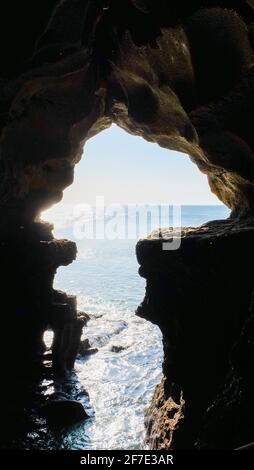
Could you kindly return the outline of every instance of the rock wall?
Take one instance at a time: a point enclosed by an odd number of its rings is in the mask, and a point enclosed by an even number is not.
[[[211,222],[199,228],[183,229],[181,247],[176,251],[163,251],[163,240],[154,233],[147,239],[141,240],[137,246],[137,255],[140,266],[140,274],[147,279],[146,297],[136,313],[159,326],[163,334],[164,349],[163,380],[157,388],[151,405],[146,415],[149,441],[154,448],[190,448],[204,446],[209,448],[224,447],[232,448],[248,442],[253,436],[253,425],[248,427],[239,403],[238,416],[231,405],[231,398],[227,395],[216,417],[223,426],[223,430],[218,430],[221,424],[210,423],[212,410],[222,399],[224,384],[232,388],[235,377],[231,370],[233,360],[240,361],[237,367],[238,377],[246,376],[246,369],[250,372],[251,365],[245,363],[246,353],[241,357],[240,349],[233,348],[239,340],[241,331],[247,322],[249,334],[251,330],[249,317],[253,285],[252,279],[245,276],[244,272],[251,270],[253,255],[252,245],[254,230],[254,218],[241,221],[229,220]],[[234,398],[240,402],[242,398],[243,385],[239,383]],[[246,348],[253,352],[253,338],[249,335],[250,342]],[[231,426],[230,433],[225,437],[225,427],[230,427],[226,420],[230,420]],[[239,433],[238,423],[241,416],[241,426],[245,429],[245,433]],[[252,407],[249,401],[249,412],[252,417]],[[170,235],[162,231],[161,237]],[[245,341],[248,334],[244,333]]]
[[[1,269],[4,274],[1,283],[1,287],[3,294],[2,308],[5,312],[3,320],[4,329],[1,346],[6,357],[4,369],[11,369],[10,374],[15,374],[15,365],[19,370],[23,367],[17,359],[22,355],[22,363],[25,369],[39,362],[45,349],[42,339],[44,331],[51,326],[56,336],[53,347],[53,355],[54,365],[59,375],[64,376],[68,370],[73,367],[79,345],[79,340],[83,324],[77,315],[76,299],[59,291],[54,290],[52,285],[56,269],[61,265],[68,265],[76,258],[76,247],[74,243],[66,240],[55,240],[52,235],[52,226],[41,222],[36,222],[28,226],[21,226],[1,237]]]
[[[75,164],[80,160],[86,140],[115,122],[129,133],[143,137],[166,148],[185,152],[208,178],[211,189],[232,211],[232,225],[254,215],[254,168],[252,115],[254,107],[253,9],[250,2],[238,1],[197,0],[189,3],[145,0],[49,0],[35,6],[34,2],[28,0],[16,6],[4,4],[1,20],[1,42],[2,70],[0,74],[0,210],[1,222],[0,231],[2,330],[2,356],[8,370],[10,354],[15,358],[21,353],[29,364],[41,355],[43,333],[48,325],[54,329],[53,368],[61,377],[73,366],[82,326],[77,316],[75,299],[53,289],[54,274],[58,266],[74,261],[76,249],[73,243],[63,240],[54,240],[51,227],[39,221],[40,211],[60,201],[65,188],[72,183]],[[229,366],[229,351],[239,335],[247,314],[252,289],[251,280],[239,258],[239,244],[249,251],[245,258],[250,262],[252,255],[249,238],[252,234],[250,222],[242,221],[239,226],[222,224],[185,233],[183,249],[172,255],[158,256],[161,271],[148,279],[147,291],[152,293],[154,307],[143,310],[163,330],[165,349],[165,380],[156,393],[154,410],[175,401],[182,419],[183,401],[179,401],[179,392],[187,404],[180,435],[192,436],[172,438],[165,425],[167,445],[194,446],[204,411],[215,396]],[[154,262],[154,254],[146,248],[157,244],[142,242],[142,269]],[[183,350],[194,359],[191,367],[186,366]],[[210,387],[202,387],[199,375],[202,371]],[[173,301],[173,314],[163,314],[169,311],[169,290]],[[173,396],[170,391],[173,379],[177,386]],[[190,344],[188,328],[196,342]],[[164,439],[159,437],[153,445],[159,446]],[[242,270],[235,270],[234,257]],[[150,419],[149,428],[152,437],[154,428]],[[164,414],[159,412],[158,421],[163,422]],[[186,308],[197,315],[186,315]],[[178,331],[176,339],[168,339]],[[200,297],[199,283],[204,291]],[[173,266],[170,275],[167,266]]]

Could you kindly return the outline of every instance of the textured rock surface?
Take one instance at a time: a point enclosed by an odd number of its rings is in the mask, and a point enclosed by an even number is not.
[[[213,191],[238,214],[252,213],[254,165],[252,128],[250,124],[253,106],[253,67],[254,60],[251,31],[251,10],[245,2],[227,1],[193,2],[193,6],[187,7],[180,4],[172,10],[163,0],[156,3],[123,0],[120,7],[117,1],[91,1],[65,0],[59,4],[43,32],[39,29],[32,56],[14,76],[3,77],[0,99],[2,110],[1,163],[3,178],[0,194],[4,202],[17,218],[33,220],[42,208],[60,200],[63,189],[72,182],[74,165],[79,161],[87,138],[108,126],[114,121],[131,133],[139,135],[164,147],[185,151],[208,177]],[[234,11],[219,9],[220,5],[234,7],[242,14],[245,21]],[[205,4],[213,8],[200,10]]]
[[[211,414],[206,412],[216,399],[217,407],[221,401],[221,391],[226,381],[229,388],[235,375],[227,378],[230,368],[233,347],[239,340],[241,331],[250,314],[250,306],[253,287],[252,279],[242,274],[251,269],[254,258],[252,247],[254,232],[254,219],[250,218],[241,222],[233,220],[212,222],[199,228],[183,230],[181,248],[176,251],[162,251],[163,239],[154,239],[155,233],[150,238],[140,241],[137,246],[137,255],[140,266],[140,274],[147,279],[146,296],[137,313],[160,326],[163,336],[165,357],[163,366],[164,378],[154,395],[153,401],[146,418],[149,440],[156,447],[192,448],[198,439],[199,433]],[[227,441],[227,446],[232,448],[242,444],[243,434],[239,434],[235,410],[226,411],[230,401],[229,395],[227,400],[224,396],[225,414],[220,410],[216,417],[224,422],[224,428],[233,424],[230,435],[226,437],[223,432],[219,433],[216,426],[208,428],[210,433],[205,445],[209,447],[223,447]],[[247,353],[243,354],[243,349],[252,351],[253,345],[246,341],[247,333],[243,333],[240,343],[240,352],[234,353],[240,363],[238,369],[239,375],[246,375],[245,367],[249,371],[250,365],[245,363]],[[241,387],[235,390],[235,399],[241,400]],[[252,379],[250,373],[245,383],[246,389],[251,386]],[[253,343],[250,324],[248,322],[248,333]],[[247,426],[249,437],[253,430]],[[162,231],[161,237],[167,235],[166,231]]]
[[[80,160],[86,140],[115,122],[131,134],[141,136],[166,148],[186,152],[201,171],[207,174],[211,189],[232,211],[232,216],[238,219],[254,215],[254,157],[253,150],[254,70],[254,22],[253,3],[240,0],[203,0],[170,2],[165,0],[51,0],[41,2],[27,1],[3,3],[0,22],[1,52],[0,97],[0,255],[2,326],[1,356],[8,371],[10,355],[16,359],[21,352],[27,366],[41,359],[43,332],[50,326],[55,334],[52,355],[54,372],[63,377],[73,367],[83,323],[78,316],[74,298],[52,288],[56,268],[74,261],[76,253],[75,245],[65,240],[53,240],[52,227],[38,222],[38,216],[43,209],[61,200],[64,189],[73,182],[74,166]],[[222,223],[199,231],[186,232],[183,242],[183,251],[161,257],[158,243],[142,242],[142,275],[154,274],[146,287],[153,290],[152,299],[141,309],[165,332],[165,384],[157,391],[161,401],[170,399],[169,382],[173,380],[181,386],[175,390],[174,401],[178,400],[183,386],[188,398],[183,428],[173,445],[194,444],[205,409],[214,398],[227,371],[229,350],[239,335],[243,323],[246,318],[252,285],[241,256],[243,249],[246,263],[250,263],[252,258],[250,239],[253,229],[240,226],[234,231],[233,226]],[[173,301],[173,314],[165,317],[162,310],[168,307],[169,294]],[[177,336],[171,340],[178,351],[168,350],[168,332]],[[193,360],[192,367],[186,368],[184,352]],[[201,372],[210,385],[199,384]],[[197,419],[194,427],[192,419],[193,413]],[[240,348],[238,361],[245,349]],[[192,343],[188,331],[194,334]],[[213,409],[221,403],[219,397]]]

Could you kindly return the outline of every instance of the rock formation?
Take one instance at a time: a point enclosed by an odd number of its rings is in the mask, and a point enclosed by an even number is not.
[[[57,376],[64,376],[73,366],[78,349],[82,326],[74,298],[53,289],[53,279],[58,266],[70,264],[75,258],[76,248],[72,242],[53,239],[51,226],[40,221],[39,216],[42,210],[61,200],[64,189],[72,183],[75,164],[80,160],[86,140],[115,122],[129,133],[143,137],[166,148],[185,152],[208,178],[211,189],[232,211],[232,220],[209,225],[205,228],[185,231],[182,248],[176,252],[160,252],[160,243],[147,240],[137,246],[142,273],[147,279],[147,296],[139,311],[162,328],[165,346],[164,381],[157,389],[147,422],[151,441],[155,447],[182,447],[224,445],[225,434],[216,442],[212,429],[219,412],[229,410],[225,423],[233,417],[226,403],[230,398],[229,385],[238,399],[244,386],[245,405],[250,403],[251,375],[242,360],[253,343],[252,324],[248,317],[253,284],[245,265],[252,262],[251,242],[254,206],[254,169],[252,116],[254,107],[254,13],[252,0],[195,0],[186,5],[186,1],[148,0],[50,0],[40,3],[27,1],[4,4],[1,17],[0,132],[0,213],[1,217],[0,236],[2,328],[2,361],[8,372],[11,359],[22,356],[22,363],[29,368],[41,358],[43,333],[49,325],[54,331],[53,367]],[[227,439],[227,447],[244,444],[241,440],[251,439],[251,433]]]
[[[201,227],[183,230],[181,247],[176,251],[162,251],[163,238],[156,237],[156,233],[147,239],[141,240],[137,246],[137,255],[140,266],[140,274],[147,279],[146,297],[136,313],[159,325],[163,335],[164,347],[163,381],[157,388],[151,405],[146,415],[146,422],[150,441],[155,448],[189,448],[201,446],[200,433],[205,433],[203,429],[210,428],[201,445],[210,448],[237,447],[246,442],[251,442],[254,427],[246,425],[245,412],[242,416],[244,433],[239,434],[239,427],[231,423],[239,423],[243,406],[238,402],[238,416],[227,408],[232,406],[230,397],[224,398],[224,410],[221,405],[216,417],[220,424],[210,423],[212,412],[206,409],[216,406],[212,403],[221,399],[224,380],[226,389],[234,387],[237,380],[238,388],[233,397],[241,402],[243,389],[239,381],[243,380],[245,392],[252,390],[251,365],[247,360],[247,348],[250,359],[254,346],[249,317],[253,286],[252,279],[242,275],[246,270],[250,272],[253,260],[252,244],[254,232],[254,218],[240,220],[231,220],[211,222]],[[248,329],[241,340],[241,350],[234,353],[242,328]],[[238,381],[232,367],[234,360],[243,362],[237,366]],[[230,416],[230,425],[225,433],[226,415]],[[161,235],[166,238],[165,230]],[[249,406],[249,415],[253,416]],[[220,432],[221,423],[225,423]],[[248,382],[245,378],[248,373]]]
[[[62,427],[79,423],[84,420],[88,418],[88,416],[85,411],[81,403],[78,401],[63,399],[59,400],[51,400],[49,403],[42,407],[42,413],[47,420],[50,425],[56,427]]]

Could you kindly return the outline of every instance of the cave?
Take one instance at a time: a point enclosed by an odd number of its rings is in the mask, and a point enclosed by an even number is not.
[[[168,149],[186,153],[207,177],[212,191],[231,211],[229,219],[212,221],[198,228],[187,227],[183,230],[180,248],[175,251],[161,249],[168,230],[161,231],[158,237],[149,236],[137,243],[136,251],[140,275],[146,279],[146,294],[136,314],[161,327],[164,348],[163,376],[146,413],[147,442],[151,449],[234,449],[253,442],[252,369],[254,351],[253,334],[253,284],[251,279],[254,199],[254,167],[252,113],[253,106],[254,14],[252,1],[224,0],[197,0],[186,6],[182,0],[172,5],[165,1],[133,0],[64,0],[52,0],[35,6],[29,1],[15,7],[5,5],[1,23],[2,70],[1,75],[0,207],[1,215],[0,239],[2,319],[2,367],[7,385],[1,392],[5,405],[6,424],[18,419],[20,432],[28,429],[20,409],[29,411],[38,382],[52,374],[64,381],[73,368],[86,318],[78,313],[76,297],[53,288],[55,272],[59,266],[68,266],[76,257],[75,242],[54,239],[51,225],[40,220],[40,213],[61,200],[64,189],[73,182],[74,168],[81,158],[86,141],[114,123],[128,132]],[[57,403],[66,425],[87,413],[72,399]],[[55,333],[51,360],[46,369],[42,361],[44,350],[43,335],[49,325]],[[43,406],[49,420],[53,413]],[[8,30],[16,30],[11,38]]]
[[[77,243],[77,259],[67,267],[59,267],[54,280],[54,288],[77,297],[79,311],[85,312],[90,318],[82,334],[79,351],[75,364],[76,384],[82,385],[89,395],[92,417],[74,430],[66,430],[61,439],[55,439],[48,433],[48,448],[76,448],[76,441],[82,449],[144,448],[144,413],[150,402],[156,386],[160,382],[163,356],[161,332],[157,326],[134,314],[144,295],[145,279],[139,276],[135,248],[138,239],[146,237],[155,229],[171,226],[173,222],[184,226],[188,224],[201,225],[213,217],[218,219],[228,217],[228,210],[211,194],[206,178],[186,155],[164,149],[141,138],[131,136],[115,125],[87,141],[80,163],[75,168],[74,183],[64,191],[62,201],[42,214],[42,219],[54,225],[54,238],[67,239]],[[173,220],[174,210],[181,209],[181,221]],[[52,339],[52,333],[46,333],[47,347]],[[104,207],[95,205],[96,200],[104,201]],[[182,205],[173,207],[177,202]]]

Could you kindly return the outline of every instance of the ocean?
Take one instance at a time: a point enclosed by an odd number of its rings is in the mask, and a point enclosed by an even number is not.
[[[83,386],[89,395],[89,401],[84,398],[90,417],[85,423],[70,429],[57,436],[51,431],[46,430],[37,442],[36,447],[56,449],[143,449],[145,433],[144,424],[144,412],[150,401],[156,385],[161,381],[161,368],[163,357],[162,340],[159,328],[135,315],[135,310],[144,297],[145,289],[145,280],[138,276],[138,266],[135,255],[135,246],[138,238],[146,235],[146,231],[171,225],[173,212],[164,205],[162,210],[153,204],[147,223],[147,206],[139,207],[138,218],[135,206],[131,207],[126,219],[126,211],[118,208],[115,215],[111,210],[106,216],[107,226],[101,229],[102,212],[92,217],[87,208],[83,212],[83,220],[81,224],[81,207],[75,212],[72,207],[59,205],[44,214],[42,218],[56,223],[54,233],[57,238],[66,238],[77,242],[78,252],[77,260],[69,266],[58,269],[55,281],[55,288],[77,295],[79,309],[88,313],[92,317],[83,331],[83,338],[88,338],[91,348],[97,348],[99,352],[83,357],[79,356],[76,362],[75,377]],[[220,204],[216,206],[181,206],[181,226],[197,226],[211,220],[228,218],[229,210]]]

